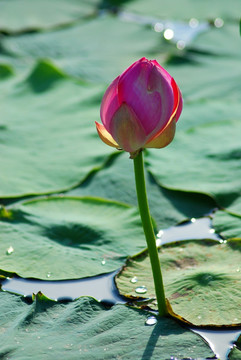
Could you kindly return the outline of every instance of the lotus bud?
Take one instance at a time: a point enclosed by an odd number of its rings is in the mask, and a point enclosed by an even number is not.
[[[107,89],[103,97],[101,105],[100,114],[102,124],[96,123],[98,133],[102,141],[108,145],[129,152],[133,159],[143,148],[162,148],[168,145],[174,139],[176,123],[182,111],[182,95],[175,81],[165,69],[160,66],[156,60],[150,60],[142,58],[133,64],[113,81]]]

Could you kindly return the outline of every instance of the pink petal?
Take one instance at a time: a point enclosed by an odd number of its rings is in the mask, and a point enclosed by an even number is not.
[[[181,92],[175,81],[171,76],[156,60],[152,60],[151,62],[156,65],[162,77],[164,77],[171,85],[173,90],[174,102],[173,111],[171,117],[173,117],[174,112],[176,121],[177,122],[182,110],[183,105],[183,101]]]
[[[176,124],[175,120],[171,121],[168,126],[160,133],[151,140],[150,140],[146,143],[144,147],[147,148],[161,148],[165,147],[170,144],[170,143],[173,139],[175,134]]]
[[[179,118],[183,108],[183,100],[181,92],[179,88],[178,87],[179,99],[178,105],[175,117],[176,122],[177,122]]]
[[[148,143],[148,144],[153,142],[151,141],[159,137],[166,129],[169,125],[169,124],[175,120],[176,123],[181,113],[183,105],[183,102],[181,93],[174,79],[172,77],[171,80],[172,86],[173,88],[174,104],[172,113],[165,127],[163,128],[162,128],[152,136],[149,138]]]
[[[159,119],[153,132],[150,134],[151,136],[165,128],[168,123],[172,113],[174,104],[174,97],[172,83],[172,78],[158,63],[159,67],[154,66],[151,72],[149,80],[149,88],[153,93],[158,95],[160,100],[158,111],[158,115]]]
[[[133,109],[147,136],[152,136],[154,132],[165,126],[170,118],[173,107],[173,96],[171,84],[166,78],[161,76],[156,66],[144,58],[134,64],[127,73],[126,72],[120,76],[118,87],[119,103],[125,102]]]
[[[100,116],[103,124],[108,131],[109,131],[110,122],[112,118],[112,117],[118,108],[119,107],[118,94],[118,87],[119,75],[109,86],[106,91],[104,95],[101,103],[100,112]]]
[[[113,117],[111,123],[110,127],[110,131],[114,139],[119,144],[122,149],[128,152],[134,152],[142,147],[146,140],[145,132],[137,118],[134,112],[127,104],[123,103],[116,112]]]
[[[151,60],[151,63],[156,66],[159,72],[163,78],[165,78],[166,81],[170,83],[171,83],[172,79],[171,75],[155,60]]]
[[[179,88],[178,87],[174,79],[172,79],[172,84],[174,96],[174,105],[172,115],[172,117],[176,116],[175,117],[176,122],[177,122],[182,110],[183,104],[182,95]]]
[[[97,131],[99,136],[104,143],[112,147],[118,148],[120,147],[115,141],[112,137],[110,133],[107,131],[103,125],[96,122],[95,121]]]

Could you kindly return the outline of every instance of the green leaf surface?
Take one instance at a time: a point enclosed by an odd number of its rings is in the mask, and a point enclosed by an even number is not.
[[[215,214],[213,222],[213,225],[216,231],[222,236],[227,239],[232,238],[241,238],[241,215],[235,214],[231,214],[225,211],[219,211],[215,213]]]
[[[202,55],[212,55],[219,61],[219,57],[240,58],[241,52],[241,47],[237,45],[240,43],[240,37],[238,31],[238,25],[237,21],[233,21],[230,23],[226,23],[220,28],[213,28],[200,34],[195,40],[192,44],[191,48],[193,52],[194,51],[199,52],[199,57],[202,58]],[[229,67],[225,70],[229,73]]]
[[[229,20],[232,19],[239,19],[240,14],[236,10],[240,8],[240,4],[239,0],[232,0],[228,2],[224,0],[216,0],[210,1],[206,0],[200,1],[185,0],[181,1],[171,0],[163,0],[160,5],[160,0],[150,0],[148,3],[144,0],[136,0],[128,2],[125,6],[125,10],[136,13],[141,14],[145,16],[151,15],[155,18],[166,19],[168,20],[173,19],[177,19],[188,20],[191,18],[195,18],[203,20],[215,19],[219,17]]]
[[[204,106],[206,106],[206,101],[216,101],[226,102],[230,101],[232,106],[232,102],[240,102],[241,96],[241,89],[239,67],[240,69],[240,57],[232,57],[224,56],[224,57],[208,55],[202,56],[199,55],[193,56],[189,59],[177,57],[171,58],[165,67],[175,79],[181,90],[185,100],[184,107],[191,101],[205,101]],[[211,112],[210,114],[210,119],[214,116]],[[240,46],[239,42],[237,42],[237,46]],[[194,116],[193,122],[195,123],[195,118]],[[228,69],[228,71],[224,71],[224,69]],[[230,105],[231,111],[232,113],[232,108]]]
[[[0,0],[0,12],[1,16],[0,29],[1,31],[10,32],[10,33],[15,32],[46,29],[51,27],[64,25],[80,19],[86,16],[92,15],[95,11],[95,8],[98,2],[97,0],[80,1],[76,0],[50,0],[52,1],[44,0],[39,1],[37,0],[8,0],[10,1]]]
[[[1,64],[0,67],[0,80],[6,79],[7,78],[13,75],[14,72],[12,68],[9,64]]]
[[[2,211],[0,223],[1,240],[0,245],[0,261],[2,270],[13,272],[23,277],[30,277],[53,280],[82,278],[116,270],[123,264],[127,256],[140,251],[146,247],[141,223],[137,209],[120,203],[93,198],[65,198],[61,196],[24,202],[7,210],[7,214]]]
[[[105,88],[101,86],[91,85],[71,79],[47,61],[40,61],[28,75],[23,78],[13,76],[0,82],[0,103],[1,111],[0,134],[0,151],[1,155],[0,162],[0,197],[15,197],[30,194],[49,193],[63,190],[76,185],[84,179],[90,171],[103,165],[111,151],[109,147],[103,145],[96,132],[94,121],[99,119],[99,105]]]
[[[234,214],[239,215],[241,216],[241,196],[240,196],[235,200],[234,200],[232,204],[232,208],[231,209]]]
[[[163,273],[164,284],[167,297],[171,305],[174,312],[192,324],[199,326],[211,325],[220,326],[225,325],[229,326],[241,324],[240,298],[241,278],[239,267],[241,260],[241,242],[237,240],[226,243],[218,244],[211,242],[194,240],[196,241],[191,241],[167,245],[159,249],[159,255]],[[137,297],[139,293],[137,289],[141,286],[146,286],[147,290],[142,297],[150,298],[154,298],[155,294],[149,258],[145,252],[137,256],[129,259],[126,265],[116,278],[118,288],[121,294]],[[133,276],[137,277],[138,281],[133,283]],[[150,306],[156,308],[156,303],[152,302]]]
[[[3,358],[11,357],[13,359],[30,359],[33,355],[33,349],[38,349],[34,353],[34,359],[83,359],[105,360],[110,359],[161,359],[170,359],[170,357],[193,357],[204,358],[213,356],[212,352],[206,343],[201,338],[190,331],[182,327],[172,319],[163,318],[158,320],[154,326],[145,326],[146,319],[152,314],[145,311],[129,308],[123,305],[116,305],[109,310],[91,298],[84,297],[69,303],[55,303],[38,294],[33,304],[27,304],[20,296],[0,292],[0,302],[3,315],[0,320],[2,332],[1,336],[0,355]]]
[[[57,66],[72,76],[97,82],[109,83],[135,61],[144,56],[151,57],[155,48],[160,55],[159,35],[152,30],[145,27],[141,24],[130,23],[122,21],[116,17],[106,16],[102,16],[74,26],[56,30],[48,33],[24,34],[20,36],[5,37],[2,41],[2,46],[4,51],[19,59],[20,64],[23,58],[28,64],[33,62],[37,59],[47,58],[54,62]],[[165,51],[165,44],[161,49],[162,55]]]
[[[170,226],[192,217],[200,217],[210,212],[217,205],[210,197],[200,194],[168,190],[163,188],[157,184],[155,180],[150,174],[146,172],[146,179],[147,191],[151,213],[157,225],[158,229]],[[96,172],[86,179],[86,181],[78,187],[68,192],[69,195],[85,196],[90,194],[113,200],[124,202],[131,205],[137,206],[137,201],[134,176],[133,160],[129,159],[129,155],[125,153],[120,153],[110,159],[110,160],[100,171]]]
[[[194,101],[190,101],[185,102],[181,116],[180,120],[178,121],[177,126],[176,138],[178,138],[180,132],[186,132],[191,134],[195,128],[199,127],[210,126],[208,125],[216,123],[218,124],[223,121],[231,121],[239,119],[240,106],[240,102],[235,100],[231,99],[224,101],[220,101],[220,99],[215,100],[206,98],[201,100]]]
[[[149,170],[159,182],[162,186],[172,189],[199,192],[208,194],[214,198],[218,204],[224,207],[230,207],[234,201],[240,198],[241,190],[241,185],[240,181],[241,173],[240,160],[241,156],[240,141],[241,124],[239,120],[227,121],[218,121],[200,126],[195,126],[184,132],[180,131],[171,146],[162,150],[160,155],[158,151],[149,151],[146,159]]]

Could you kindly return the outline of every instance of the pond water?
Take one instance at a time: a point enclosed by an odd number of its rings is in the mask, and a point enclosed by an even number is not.
[[[35,294],[40,291],[47,297],[56,301],[65,300],[73,300],[81,296],[85,296],[85,295],[93,297],[99,301],[112,304],[121,303],[125,303],[126,301],[118,292],[115,285],[114,278],[117,272],[112,272],[110,273],[88,278],[73,280],[49,281],[34,279],[25,279],[15,276],[12,278],[8,278],[2,281],[2,290],[16,293],[28,297],[32,297],[33,292]]]
[[[182,223],[176,226],[173,226],[163,230],[160,230],[157,235],[157,239],[156,242],[158,246],[172,242],[185,240],[202,239],[210,239],[222,242],[224,241],[215,231],[212,227],[212,221],[211,217],[204,217],[199,219],[193,218],[190,221]]]
[[[226,360],[228,358],[228,354],[231,348],[232,348],[235,341],[239,336],[241,332],[241,329],[223,329],[219,330],[201,329],[203,330],[197,329],[190,329],[193,331],[198,334],[208,342],[211,348],[218,358],[218,359],[222,360]]]
[[[26,297],[31,297],[33,293],[37,293],[40,291],[49,298],[57,301],[64,300],[73,300],[81,296],[91,296],[100,301],[110,304],[125,303],[126,299],[118,293],[114,279],[119,270],[93,277],[75,280],[49,281],[33,279],[24,279],[17,276],[5,279],[1,281],[3,291],[7,291],[20,294]],[[212,220],[209,216],[198,219],[191,219],[190,221],[159,231],[157,235],[157,246],[171,242],[192,239],[212,239],[221,242],[225,241],[212,229]],[[226,360],[228,353],[241,332],[241,328],[216,330],[191,328],[191,330],[198,334],[208,342],[213,351],[220,360]],[[155,324],[155,320],[152,316],[145,324],[151,326]]]

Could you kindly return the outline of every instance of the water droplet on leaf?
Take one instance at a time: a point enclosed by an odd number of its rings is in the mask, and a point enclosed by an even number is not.
[[[160,238],[157,238],[156,241],[156,246],[159,247],[160,247],[162,242]]]
[[[135,275],[130,281],[131,283],[135,283],[138,282],[138,279]]]
[[[157,322],[157,318],[155,316],[151,316],[149,317],[148,317],[145,323],[146,325],[151,326],[156,324]]]
[[[11,255],[14,251],[14,249],[11,245],[7,250],[6,253],[7,255]]]
[[[147,292],[147,288],[144,286],[139,286],[141,287],[137,287],[135,290],[136,293],[141,294],[145,294]]]
[[[158,238],[161,238],[162,237],[164,232],[162,231],[164,230],[160,230],[157,235]]]
[[[228,242],[225,240],[220,239],[222,240],[218,241],[222,244],[226,244]]]

